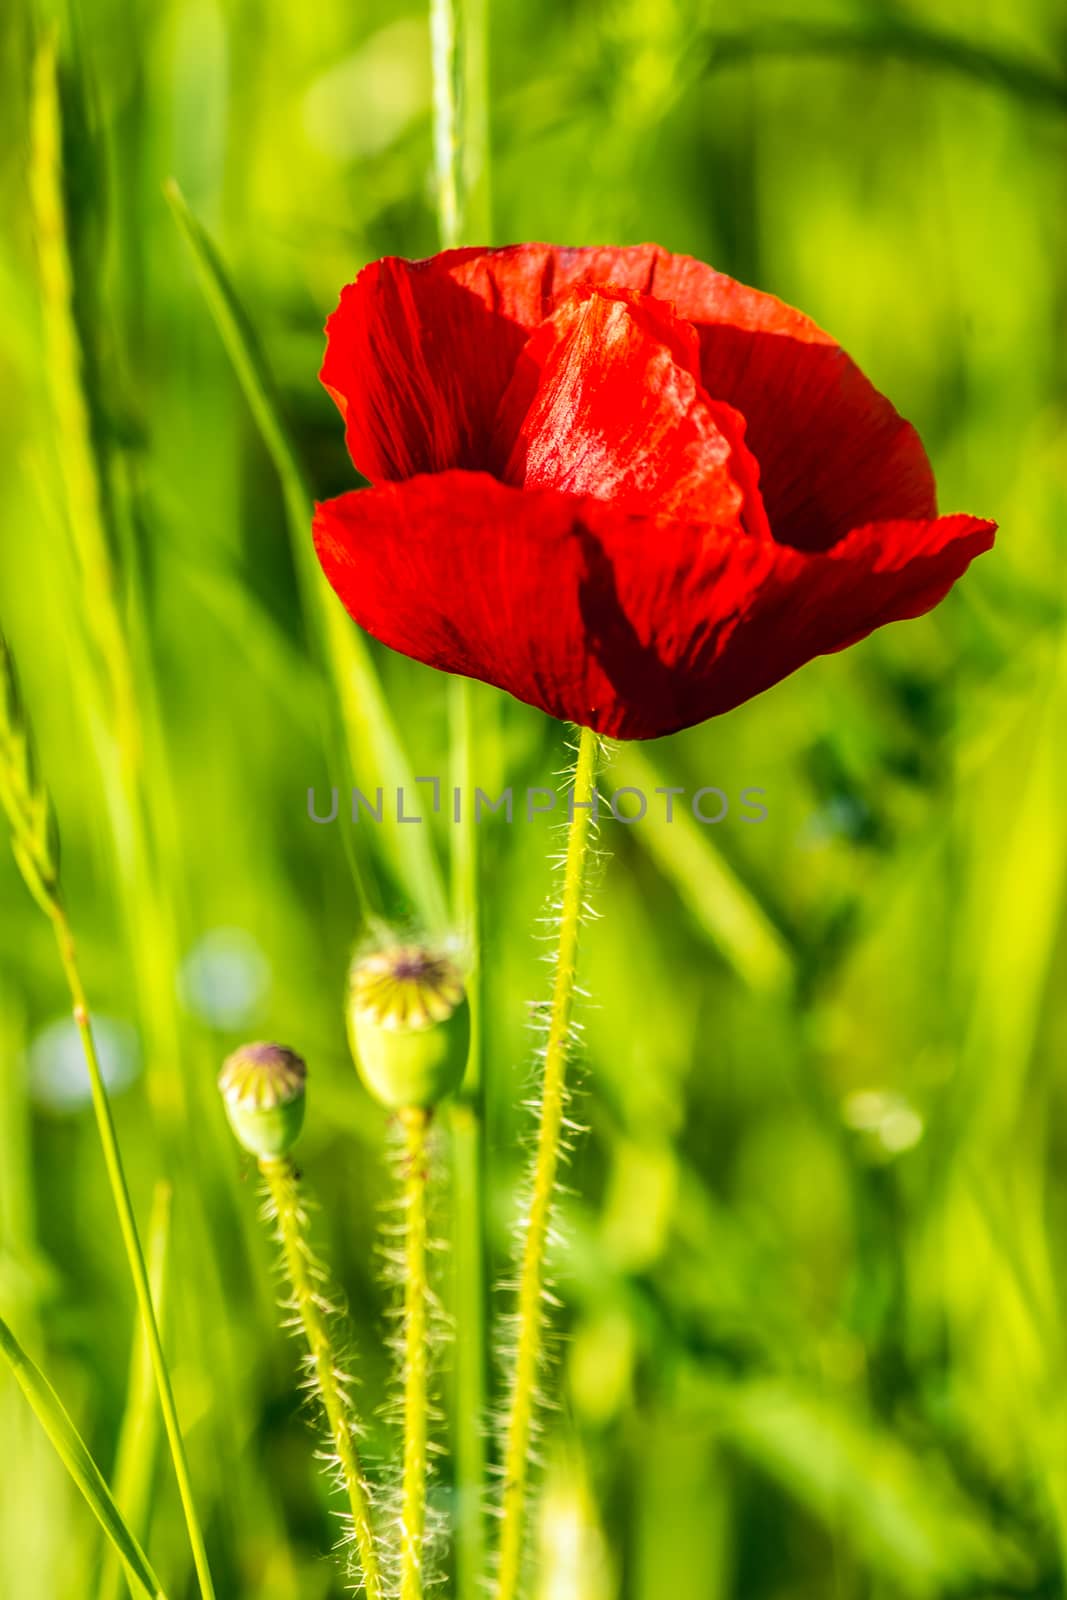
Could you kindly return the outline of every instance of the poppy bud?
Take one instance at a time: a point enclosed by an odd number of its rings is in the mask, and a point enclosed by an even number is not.
[[[459,1087],[466,1066],[470,1035],[469,1009],[463,979],[450,959],[417,945],[397,945],[356,957],[349,974],[347,1017],[351,1049],[360,1075],[372,1095],[390,1109],[431,1108]]]
[[[256,1042],[242,1046],[226,1060],[218,1078],[218,1084],[232,1130],[244,1149],[261,1160],[274,1160],[288,1153],[299,1135],[304,1121],[307,1068],[302,1058],[293,1051],[272,1043]]]

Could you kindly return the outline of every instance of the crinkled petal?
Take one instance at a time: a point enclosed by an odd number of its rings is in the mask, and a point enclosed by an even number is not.
[[[489,433],[523,341],[581,283],[611,284],[670,302],[699,332],[703,387],[746,417],[748,446],[759,463],[761,492],[776,540],[807,550],[827,549],[852,528],[870,521],[936,517],[934,478],[918,436],[837,344],[808,318],[774,297],[745,286],[690,257],[671,254],[654,245],[574,249],[527,243],[492,251],[452,250],[418,263],[391,259],[364,270],[329,323],[330,344],[322,377],[346,414],[350,449],[358,467],[377,481],[450,466],[487,467]]]
[[[975,558],[993,546],[996,523],[966,515],[872,523],[853,530],[829,552],[806,552],[779,545],[772,546],[773,558],[738,609],[728,630],[696,641],[679,670],[686,686],[680,695],[683,728],[728,711],[774,685],[817,656],[841,651],[888,623],[916,618],[937,606]],[[737,555],[718,540],[702,573],[712,605],[720,583],[729,590]]]
[[[934,475],[919,436],[833,339],[807,317],[770,295],[753,290],[691,258],[663,254],[656,263],[652,292],[674,302],[679,314],[692,322],[700,335],[703,380],[710,393],[728,401],[746,417],[749,445],[759,461],[764,499],[776,540],[806,550],[825,550],[856,526],[877,521],[934,519],[938,513]]]
[[[593,497],[505,486],[486,474],[451,471],[341,496],[316,508],[315,541],[324,572],[354,619],[385,644],[433,667],[482,679],[554,715],[620,738],[653,738],[702,721],[758,694],[816,655],[843,648],[886,622],[919,614],[937,603],[974,557],[992,543],[993,525],[967,516],[858,528],[832,552],[811,554],[741,535],[737,527],[711,529],[671,519],[630,516]]]
[[[367,267],[343,290],[339,306],[327,322],[327,349],[320,377],[344,416],[348,449],[356,467],[373,482],[388,482],[455,467],[485,467],[497,409],[527,335],[523,327],[434,265],[435,260],[419,264],[388,257]]]
[[[500,409],[494,463],[504,481],[528,487],[548,487],[607,500],[624,513],[669,515],[712,525],[741,522],[755,536],[770,537],[758,490],[758,467],[744,443],[744,421],[732,408],[710,399],[700,384],[698,347],[694,330],[660,301],[628,291],[582,286],[527,341]]]
[[[539,269],[542,291],[553,304],[583,282],[611,282],[667,301],[699,331],[703,382],[709,394],[730,404],[747,419],[747,443],[759,463],[761,490],[775,539],[802,549],[825,549],[858,525],[878,520],[935,518],[938,511],[933,473],[919,436],[833,339],[808,318],[774,296],[749,287],[688,256],[671,254],[652,244],[619,248],[557,249]],[[449,269],[475,280],[476,265],[469,258]],[[499,276],[514,270],[513,263],[496,263]]]

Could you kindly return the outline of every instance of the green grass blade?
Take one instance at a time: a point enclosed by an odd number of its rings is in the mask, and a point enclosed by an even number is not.
[[[788,944],[750,889],[741,881],[685,807],[675,807],[671,823],[640,830],[642,843],[722,956],[751,988],[758,991],[781,991],[787,986],[795,965]],[[651,758],[632,743],[620,746],[614,765],[621,786],[631,786],[650,796],[662,780]]]
[[[21,701],[13,659],[0,634],[0,807],[8,814],[15,857],[28,887],[50,922],[67,985],[89,1079],[92,1102],[102,1154],[152,1366],[203,1600],[215,1600],[204,1538],[193,1497],[187,1457],[169,1373],[157,1325],[145,1261],[70,924],[64,907],[58,873],[59,841],[49,795],[33,759],[32,733]]]
[[[203,293],[243,392],[279,476],[306,619],[312,635],[322,640],[322,652],[337,694],[349,764],[353,777],[372,788],[382,781],[415,794],[415,778],[364,638],[345,614],[317,565],[311,538],[312,498],[294,447],[283,422],[271,375],[250,323],[211,239],[191,212],[177,184],[170,181],[165,193],[179,228],[190,249]],[[389,825],[378,830],[400,882],[430,929],[443,927],[447,920],[447,898],[428,829]]]
[[[974,1504],[940,1458],[915,1454],[899,1437],[859,1413],[797,1383],[776,1376],[731,1382],[701,1378],[691,1398],[694,1410],[705,1405],[724,1442],[795,1498],[841,1542],[891,1581],[894,1592],[923,1599],[952,1593],[1027,1592],[1032,1576],[1028,1552],[992,1524],[984,1509]]]
[[[89,362],[76,315],[76,266],[72,251],[65,189],[64,106],[60,97],[58,51],[54,33],[48,31],[39,43],[33,65],[31,105],[29,183],[32,219],[37,258],[45,368],[57,442],[56,459],[75,558],[85,598],[84,618],[106,686],[108,709],[124,759],[134,768],[140,763],[141,739],[132,666],[129,656],[107,516],[107,496],[87,372]]]
[[[119,1440],[114,1477],[114,1495],[130,1527],[144,1534],[150,1511],[152,1485],[160,1435],[159,1419],[150,1351],[137,1321],[127,1387],[127,1399]],[[156,1185],[148,1239],[148,1261],[150,1285],[161,1333],[165,1330],[172,1193],[169,1183],[161,1182]],[[119,1600],[124,1575],[120,1561],[106,1556],[98,1592],[98,1600]]]
[[[888,58],[965,77],[1017,99],[1026,105],[1067,113],[1067,77],[1024,55],[988,45],[927,23],[887,15],[861,26],[816,20],[774,19],[741,29],[708,30],[701,41],[706,48],[708,70],[759,59],[784,57],[793,62],[802,57],[872,59],[882,63]]]
[[[23,1350],[4,1321],[0,1317],[0,1347],[27,1399],[69,1473],[140,1588],[154,1600],[165,1600],[164,1592],[141,1547],[122,1515],[89,1451],[51,1385]]]
[[[1011,806],[994,854],[990,857],[984,814],[972,825],[973,883],[987,882],[986,899],[971,919],[975,972],[953,1130],[959,1156],[971,1162],[994,1147],[1016,1123],[1025,1107],[1045,996],[1054,966],[1067,882],[1067,836],[1064,832],[1062,804],[1067,768],[1062,732],[1067,703],[1067,634],[1042,669],[1033,701],[1033,716],[1012,749]],[[1026,896],[1019,895],[1018,884],[1027,884]]]
[[[457,1600],[475,1600],[484,1588],[485,1545],[488,1286],[486,1220],[485,1083],[481,906],[481,851],[471,805],[481,757],[489,741],[474,712],[475,684],[458,676],[449,683],[452,780],[467,802],[454,834],[452,865],[453,911],[469,952],[470,1049],[462,1094],[452,1107],[453,1167],[453,1305],[457,1334],[454,1363],[453,1416],[456,1510],[454,1520]],[[489,226],[489,176],[487,14],[485,0],[429,0],[433,95],[433,136],[438,229],[442,248],[487,239]]]

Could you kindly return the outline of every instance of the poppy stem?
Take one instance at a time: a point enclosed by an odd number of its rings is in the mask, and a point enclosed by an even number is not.
[[[400,1600],[422,1600],[428,1456],[428,1375],[429,1371],[427,1245],[427,1135],[431,1114],[427,1109],[411,1107],[400,1113],[404,1136],[403,1173],[404,1207],[404,1314],[402,1343],[404,1368],[404,1446],[402,1479]]]
[[[309,1245],[297,1174],[292,1161],[287,1157],[260,1160],[259,1167],[267,1188],[292,1300],[306,1339],[314,1388],[323,1410],[332,1448],[348,1499],[354,1538],[367,1600],[381,1600],[383,1589],[371,1518],[370,1495],[355,1442],[355,1422],[350,1401],[344,1389],[345,1376],[332,1340],[320,1283],[322,1274]]]
[[[496,1600],[516,1600],[521,1578],[530,1457],[540,1368],[544,1352],[546,1257],[555,1187],[561,1158],[566,1089],[566,1071],[570,1052],[579,936],[592,848],[599,740],[591,729],[581,729],[565,860],[558,949],[545,1048],[540,1120],[534,1164],[532,1192],[526,1218],[518,1293],[518,1336],[504,1446],[502,1524]]]

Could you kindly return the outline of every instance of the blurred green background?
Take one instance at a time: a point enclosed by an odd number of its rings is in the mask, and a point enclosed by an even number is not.
[[[562,1404],[549,1418],[534,1595],[546,1600],[874,1600],[1067,1595],[1067,1359],[1060,1293],[1067,1263],[1065,828],[1067,400],[1067,18],[1055,0],[713,5],[691,0],[497,0],[490,21],[493,241],[660,242],[781,295],[831,330],[922,432],[945,507],[998,518],[1000,541],[938,612],[820,663],[721,721],[617,756],[605,782],[764,788],[765,824],[605,826],[601,919],[585,936],[585,1123],[564,1202]],[[54,342],[63,299],[40,291],[41,204],[58,172],[32,128],[34,52],[48,17],[14,0],[0,21],[0,616],[16,652],[63,835],[65,875],[139,1213],[146,1227],[158,1178],[173,1183],[167,1340],[221,1596],[316,1600],[338,1595],[327,1506],[299,1408],[293,1347],[279,1330],[256,1184],[227,1133],[213,1085],[219,1061],[241,1038],[278,1037],[307,1053],[313,1080],[301,1165],[319,1204],[314,1227],[351,1308],[374,1458],[391,1447],[374,1404],[388,1387],[377,1227],[389,1188],[380,1117],[354,1079],[340,1017],[344,970],[361,922],[352,862],[379,875],[399,916],[411,909],[395,832],[309,823],[305,794],[338,779],[331,698],[276,475],[162,192],[172,175],[220,249],[266,355],[314,494],[353,484],[335,409],[316,381],[325,315],[362,262],[435,249],[426,16],[402,3],[287,5],[278,0],[82,0],[59,30],[76,318],[121,625],[135,676],[140,752],[125,768],[93,586],[69,523],[80,448]],[[0,852],[0,1311],[51,1376],[108,1473],[146,1407],[129,1404],[133,1306],[53,947],[5,849]],[[529,1006],[547,986],[537,931],[558,838],[547,821],[481,828],[493,1268],[506,1272],[532,1075]],[[91,1522],[12,1383],[0,1372],[0,1597],[71,1600],[122,1593]],[[479,686],[474,774],[484,786],[550,784],[566,758],[560,728]],[[448,773],[447,684],[426,669],[373,651],[416,773]],[[173,1600],[194,1593],[171,1471],[148,1432],[130,1505]],[[441,820],[423,828],[444,872],[454,839]]]

